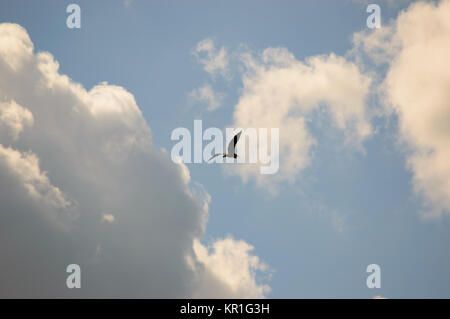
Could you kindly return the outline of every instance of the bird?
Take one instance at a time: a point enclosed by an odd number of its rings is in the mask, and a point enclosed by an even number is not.
[[[235,152],[235,148],[238,141],[241,135],[242,131],[241,131],[235,135],[228,145],[228,152],[226,153],[218,153],[213,155],[208,161],[208,162],[212,160],[214,158],[218,156],[222,156],[223,158],[227,157],[234,158],[236,159],[238,156]]]

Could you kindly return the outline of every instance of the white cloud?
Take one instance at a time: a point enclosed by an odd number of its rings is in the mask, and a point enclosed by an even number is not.
[[[203,64],[204,70],[212,76],[220,75],[226,78],[230,77],[229,76],[229,57],[226,49],[223,46],[219,49],[216,48],[214,42],[211,38],[206,38],[198,43],[193,53],[201,64]]]
[[[450,53],[450,1],[446,0],[438,4],[421,2],[413,4],[385,29],[366,34],[363,41],[371,45],[363,45],[362,50],[378,50],[378,60],[388,62],[388,72],[383,84],[387,107],[398,116],[400,138],[408,147],[407,163],[413,174],[414,189],[425,197],[428,207],[426,212],[428,216],[438,216],[444,212],[450,213],[450,67],[449,59]],[[395,47],[395,52],[387,48]]]
[[[203,298],[208,298],[212,292],[217,291],[217,285],[225,285],[220,289],[222,292],[221,298],[264,298],[270,291],[270,286],[263,284],[258,284],[256,278],[256,272],[267,272],[269,270],[268,266],[261,262],[258,257],[250,254],[254,247],[241,240],[237,241],[230,237],[215,241],[211,246],[204,246],[198,241],[194,241],[194,250],[200,265],[196,267],[205,267],[205,275],[201,281],[201,285],[196,297]],[[218,280],[216,281],[206,280],[210,275]]]
[[[371,133],[371,126],[365,103],[371,81],[368,77],[362,74],[356,65],[334,54],[310,57],[303,62],[298,60],[286,48],[267,48],[258,58],[246,53],[242,57],[247,70],[243,77],[243,91],[235,108],[233,127],[280,128],[280,171],[274,175],[261,175],[257,166],[239,166],[233,172],[240,175],[244,181],[254,178],[258,185],[273,191],[279,181],[293,182],[300,172],[312,161],[311,147],[317,142],[308,129],[308,122],[314,119],[314,112],[326,111],[333,126],[342,133],[345,144],[353,148],[362,150],[362,143]]]
[[[14,140],[16,140],[21,132],[23,131],[25,126],[32,126],[33,122],[33,116],[31,112],[25,108],[19,105],[14,101],[8,102],[0,102],[0,133],[3,135],[8,135]]]
[[[399,51],[399,43],[397,39],[394,39],[395,35],[392,25],[385,25],[373,32],[372,30],[364,30],[353,34],[353,48],[350,52],[356,56],[357,62],[362,63],[361,57],[362,59],[361,53],[365,53],[377,65],[391,61]]]
[[[11,68],[17,72],[23,64],[31,59],[33,50],[33,45],[25,29],[24,29],[13,24],[4,24],[0,32],[0,56],[4,62]]]
[[[221,104],[224,97],[224,95],[220,93],[214,91],[210,84],[205,84],[205,85],[199,88],[194,90],[189,94],[190,98],[194,100],[204,104],[207,105],[207,110],[209,111],[213,111],[220,107]]]
[[[210,197],[201,186],[190,180],[189,170],[182,164],[174,164],[165,150],[161,151],[152,146],[150,130],[132,94],[121,87],[102,83],[88,91],[58,71],[58,64],[49,52],[33,53],[33,45],[24,29],[16,24],[0,24],[0,95],[3,101],[0,107],[0,132],[11,132],[0,136],[0,243],[1,266],[0,279],[0,297],[188,297],[197,295],[204,286],[215,287],[210,293],[211,297],[222,295],[232,285],[243,296],[261,295],[262,283],[250,286],[252,278],[243,283],[243,288],[208,271],[208,267],[191,267],[205,263],[203,259],[199,259],[193,245],[204,233]],[[70,263],[80,264],[82,271],[83,289],[68,290],[65,286],[65,268]],[[254,257],[247,254],[248,262],[249,272],[254,266]]]
[[[45,172],[42,172],[39,166],[39,161],[35,154],[31,152],[22,153],[9,147],[7,148],[0,144],[0,168],[4,182],[8,182],[8,187],[18,189],[24,199],[30,200],[36,206],[36,210],[41,210],[43,214],[56,224],[63,227],[67,226],[62,222],[69,222],[72,216],[74,203],[63,194],[60,189],[51,183]]]

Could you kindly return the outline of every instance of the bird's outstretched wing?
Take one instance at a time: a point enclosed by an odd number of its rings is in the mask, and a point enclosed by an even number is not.
[[[240,132],[236,134],[230,142],[228,146],[228,154],[232,155],[235,154],[235,148],[238,141],[241,135],[242,131],[240,131]]]
[[[226,154],[224,153],[216,153],[218,154],[214,154],[208,161],[209,162],[210,161],[214,158],[218,156],[222,156]]]

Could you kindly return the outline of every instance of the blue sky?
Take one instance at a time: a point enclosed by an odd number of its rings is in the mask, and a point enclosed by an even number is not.
[[[255,247],[254,253],[272,269],[269,298],[371,298],[378,295],[390,298],[450,297],[450,224],[445,210],[441,217],[428,219],[421,216],[426,201],[413,187],[413,172],[407,166],[408,152],[399,140],[398,117],[394,114],[375,116],[369,119],[374,133],[362,142],[364,151],[347,151],[338,132],[312,115],[307,127],[318,143],[311,150],[311,163],[296,176],[294,183],[280,183],[278,193],[273,195],[260,187],[252,180],[244,184],[238,175],[228,176],[218,165],[188,164],[192,181],[200,183],[211,196],[207,226],[201,241],[206,244],[229,235],[243,240]],[[82,29],[70,29],[65,26],[67,1],[5,1],[0,3],[0,22],[17,23],[27,30],[37,52],[48,50],[60,64],[59,72],[82,84],[87,91],[102,82],[123,87],[133,95],[151,130],[154,147],[170,150],[175,143],[169,139],[173,128],[184,127],[193,130],[193,119],[202,119],[204,127],[227,127],[233,125],[233,113],[242,93],[243,84],[239,63],[231,62],[231,79],[210,76],[192,53],[200,41],[208,38],[213,40],[216,48],[224,47],[230,55],[248,50],[257,54],[270,47],[284,47],[299,61],[304,61],[307,57],[333,53],[344,57],[352,47],[352,34],[366,30],[366,4],[361,1],[148,1],[136,0],[126,7],[123,1],[77,1],[81,8]],[[200,102],[191,100],[188,94],[206,83],[224,95],[221,107],[209,113]],[[383,25],[396,17],[411,4],[406,0],[395,5],[379,0]],[[366,285],[366,266],[373,263],[380,264],[382,273],[381,289],[369,289]],[[386,71],[385,66],[375,66],[369,71],[383,79]],[[379,107],[381,102],[375,98],[371,106]]]

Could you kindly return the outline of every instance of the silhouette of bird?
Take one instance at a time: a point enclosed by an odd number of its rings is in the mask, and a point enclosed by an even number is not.
[[[227,153],[218,153],[213,155],[208,161],[208,162],[212,160],[214,158],[218,156],[222,156],[223,158],[227,157],[234,158],[236,159],[238,156],[235,152],[235,148],[238,141],[241,135],[242,131],[241,131],[235,135],[228,145],[228,149]]]

